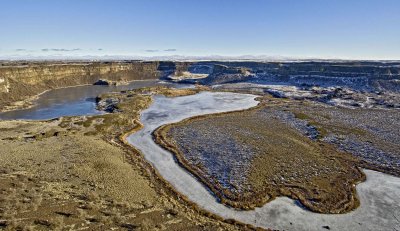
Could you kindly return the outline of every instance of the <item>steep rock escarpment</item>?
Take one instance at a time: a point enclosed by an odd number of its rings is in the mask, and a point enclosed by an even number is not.
[[[248,80],[251,75],[249,69],[245,67],[231,67],[224,65],[219,64],[215,64],[212,72],[209,76],[201,81],[204,84],[210,84],[208,85],[216,84],[229,83],[236,82],[240,82]]]
[[[358,62],[354,61],[352,62],[202,62],[194,64],[197,66],[213,65],[214,69],[210,76],[203,81],[204,84],[218,84],[235,82],[252,81],[270,83],[283,83],[295,85],[318,86],[339,86],[348,87],[360,90],[383,91],[400,91],[400,63],[394,62]]]
[[[8,62],[0,63],[0,111],[15,102],[25,100],[46,90],[63,87],[87,84],[92,84],[101,79],[113,82],[125,82],[134,80],[157,79],[168,79],[169,75],[183,76],[189,73],[189,77],[179,81],[189,83],[200,83],[209,85],[218,84],[240,82],[273,83],[286,84],[298,86],[347,87],[357,90],[368,91],[379,91],[400,92],[400,62],[368,62],[364,61],[332,62],[257,62],[250,61],[236,62],[225,61],[179,62],[170,61],[158,62],[126,61],[98,62],[20,62]],[[190,79],[190,74],[205,74],[209,77]]]
[[[92,84],[98,80],[103,79],[120,82],[125,82],[135,80],[139,80],[158,79],[161,75],[163,71],[159,70],[160,62],[145,62],[133,61],[131,62],[90,62],[68,63],[54,63],[50,62],[44,63],[30,63],[23,65],[12,65],[0,67],[0,110],[3,110],[14,102],[25,100],[46,90],[57,88],[64,87],[88,84]]]
[[[158,70],[162,72],[162,74],[161,78],[164,79],[168,79],[168,76],[172,75],[176,75],[178,76],[187,71],[188,71],[188,68],[193,64],[189,62],[180,62],[166,61],[162,61],[164,62],[160,62],[159,65]]]

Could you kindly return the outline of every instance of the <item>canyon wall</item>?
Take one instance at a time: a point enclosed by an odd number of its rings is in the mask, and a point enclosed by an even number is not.
[[[214,69],[207,78],[202,80],[202,84],[217,84],[248,81],[262,83],[274,83],[310,86],[343,86],[361,90],[384,91],[400,91],[400,62],[371,62],[363,61],[357,62],[353,62],[202,62],[193,64],[193,66],[200,66],[213,65]]]
[[[64,87],[88,84],[92,84],[100,79],[125,82],[135,80],[142,80],[159,79],[163,72],[162,70],[159,70],[160,62],[150,62],[130,61],[124,62],[88,62],[66,63],[45,62],[41,63],[27,63],[23,64],[19,63],[11,65],[0,66],[0,110],[14,102],[25,100],[46,90]]]
[[[281,62],[227,62],[212,61],[194,62],[179,62],[167,61],[159,62],[127,61],[69,62],[65,61],[39,62],[32,61],[26,62],[20,61],[14,62],[0,62],[0,111],[16,102],[25,100],[46,90],[64,87],[95,83],[99,78],[119,82],[126,82],[134,80],[165,79],[170,75],[179,75],[188,71],[199,74],[209,74],[208,78],[193,81],[209,85],[237,82],[280,83],[303,86],[343,86],[361,90],[384,91],[391,91],[400,92],[400,62],[367,62],[363,61],[355,62]]]

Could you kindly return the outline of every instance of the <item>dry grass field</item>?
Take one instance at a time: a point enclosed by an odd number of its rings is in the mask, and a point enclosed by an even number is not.
[[[151,103],[151,96],[143,93],[151,92],[151,88],[105,96],[119,99],[118,109],[123,112],[89,117],[66,117],[50,121],[0,121],[0,229],[11,230],[157,230],[234,230],[239,228],[229,224],[207,217],[176,194],[155,174],[139,153],[123,144],[119,136],[139,127],[137,121],[139,112]],[[169,89],[157,88],[156,92],[161,93],[165,91],[170,95],[176,94]],[[184,93],[180,91],[175,93],[180,95]]]

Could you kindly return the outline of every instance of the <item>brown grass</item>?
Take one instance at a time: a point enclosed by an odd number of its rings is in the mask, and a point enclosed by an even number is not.
[[[154,132],[155,139],[158,143],[175,154],[181,164],[195,175],[204,183],[220,198],[222,202],[231,206],[244,209],[250,209],[262,205],[278,196],[287,196],[297,200],[312,211],[326,213],[344,213],[356,208],[359,204],[355,191],[354,184],[366,179],[356,166],[357,160],[348,155],[336,151],[332,146],[312,141],[287,126],[278,120],[270,118],[262,119],[260,112],[266,113],[270,110],[281,110],[282,103],[276,102],[276,104],[268,104],[245,111],[195,117],[175,124],[164,126]],[[207,178],[201,173],[208,170],[193,165],[185,157],[169,132],[171,128],[178,128],[191,125],[194,129],[203,129],[218,128],[218,134],[212,133],[216,136],[230,135],[235,137],[237,143],[242,143],[252,147],[257,147],[257,151],[251,165],[247,180],[251,187],[240,194],[234,193],[218,184],[216,178]],[[242,130],[251,131],[251,135],[243,135]],[[297,114],[305,119],[310,119],[306,114]],[[250,137],[263,137],[257,140]],[[206,148],[207,144],[205,146],[196,148]]]
[[[108,95],[103,97],[121,97],[120,107],[124,112],[90,117],[67,117],[53,121],[31,122],[0,122],[0,170],[0,202],[0,220],[5,219],[7,228],[13,227],[54,230],[61,226],[72,229],[79,227],[94,230],[115,228],[122,229],[144,226],[148,223],[145,219],[150,220],[154,227],[164,227],[171,230],[197,230],[199,225],[210,230],[224,229],[229,230],[237,230],[238,228],[213,218],[210,214],[208,219],[202,210],[194,207],[183,197],[177,194],[156,172],[144,159],[142,155],[130,146],[123,143],[124,134],[141,128],[138,120],[139,112],[151,104],[151,96],[143,94],[139,90],[122,94]],[[31,197],[32,204],[29,208],[23,202],[24,197]],[[171,208],[179,212],[173,216],[165,216],[171,212]],[[173,218],[180,222],[169,222]],[[149,208],[155,209],[143,214]],[[172,90],[164,88],[172,95]],[[158,93],[162,93],[162,89],[158,89]],[[17,183],[23,181],[23,186]],[[17,174],[21,175],[18,179]]]

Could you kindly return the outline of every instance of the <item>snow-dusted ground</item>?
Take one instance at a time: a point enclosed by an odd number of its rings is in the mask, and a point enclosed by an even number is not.
[[[367,176],[367,181],[358,185],[357,189],[362,205],[354,211],[346,214],[332,215],[313,213],[298,206],[295,201],[285,197],[281,197],[257,209],[250,211],[239,211],[225,206],[217,202],[214,196],[195,178],[176,163],[171,153],[158,146],[152,139],[151,133],[159,126],[180,121],[184,119],[198,115],[245,109],[256,105],[255,96],[243,94],[203,92],[195,95],[173,98],[168,98],[161,96],[156,96],[153,104],[146,110],[142,112],[141,118],[144,128],[138,132],[128,137],[128,142],[139,149],[150,163],[158,170],[160,174],[180,192],[202,208],[225,218],[232,218],[242,222],[268,228],[284,230],[326,230],[329,225],[330,230],[400,230],[400,178],[369,170],[364,170]]]
[[[193,80],[197,80],[202,79],[208,77],[209,74],[203,74],[193,73],[186,71],[185,71],[180,74],[182,75],[177,76],[173,74],[173,75],[168,76],[168,79],[175,81],[179,81],[187,79]]]

